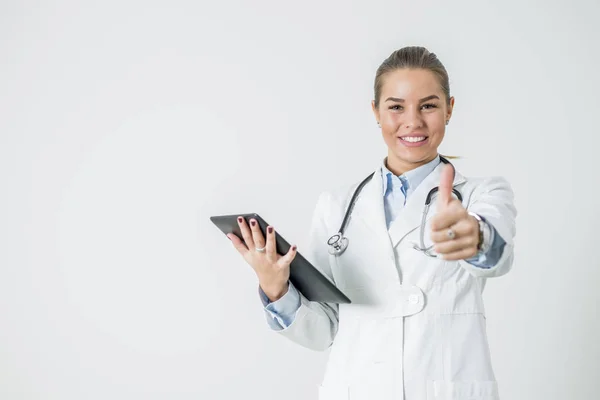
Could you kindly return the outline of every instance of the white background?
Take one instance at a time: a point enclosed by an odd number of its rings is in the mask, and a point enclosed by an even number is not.
[[[518,208],[516,261],[512,273],[488,282],[485,297],[492,356],[503,399],[590,399],[596,397],[600,357],[598,229],[598,129],[600,76],[598,69],[600,3],[596,1],[528,2],[275,1],[185,2],[170,1],[28,2],[2,0],[0,6],[0,399],[315,399],[328,354],[308,351],[269,330],[257,295],[257,277],[208,218],[213,214],[259,212],[302,251],[316,199],[322,190],[360,180],[380,164],[387,151],[370,110],[375,69],[393,50],[408,45],[424,45],[437,54],[448,69],[457,106],[440,152],[464,157],[454,165],[466,176],[503,175],[512,183]]]

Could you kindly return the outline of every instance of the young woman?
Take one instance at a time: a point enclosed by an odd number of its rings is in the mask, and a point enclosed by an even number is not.
[[[437,153],[452,115],[454,100],[450,95],[447,71],[435,55],[423,47],[406,47],[392,53],[376,71],[372,108],[388,150],[387,156],[361,189],[344,234],[350,241],[342,254],[331,254],[328,240],[339,228],[358,184],[321,193],[315,209],[306,257],[328,275],[351,300],[351,304],[309,302],[289,281],[289,266],[297,251],[294,246],[287,255],[277,255],[274,248],[275,231],[270,226],[265,239],[255,221],[239,220],[244,240],[229,235],[235,247],[256,272],[267,319],[272,329],[303,346],[317,350],[331,349],[325,376],[319,390],[319,400],[353,400],[498,399],[498,389],[492,366],[486,333],[485,313],[482,294],[486,279],[506,274],[512,266],[516,211],[510,186],[503,178],[469,179],[456,172],[448,160]],[[432,199],[425,221],[423,215],[428,196]]]

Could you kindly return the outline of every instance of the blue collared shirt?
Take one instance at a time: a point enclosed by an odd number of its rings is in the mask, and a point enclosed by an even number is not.
[[[406,203],[406,199],[410,196],[422,181],[437,167],[440,162],[439,156],[430,162],[417,168],[406,172],[399,176],[394,175],[386,166],[386,160],[384,160],[382,167],[383,177],[382,181],[383,185],[384,201],[384,206],[387,228],[393,222],[402,210]]]
[[[422,182],[438,165],[441,161],[439,156],[430,162],[407,172],[399,176],[394,175],[385,165],[385,159],[382,166],[383,178],[384,206],[387,228],[393,222],[402,210],[408,198]],[[301,304],[300,294],[290,281],[287,293],[275,302],[270,302],[259,286],[259,294],[265,309],[272,318],[267,318],[271,328],[275,330],[285,329],[292,323]],[[499,261],[506,243],[491,225],[486,222],[491,233],[489,237],[490,245],[485,253],[480,252],[475,256],[465,261],[479,268],[491,268]]]

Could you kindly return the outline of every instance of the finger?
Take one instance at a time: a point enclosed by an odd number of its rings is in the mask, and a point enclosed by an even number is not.
[[[292,245],[289,250],[284,256],[280,258],[279,263],[281,267],[289,265],[293,261],[297,254],[297,245]]]
[[[266,251],[266,257],[269,262],[273,263],[277,261],[276,244],[275,231],[273,227],[269,226],[267,228]]]
[[[453,199],[445,209],[443,209],[434,216],[431,221],[431,230],[436,231],[445,230],[456,223],[462,219],[467,218],[468,214],[462,205],[459,200]]]
[[[258,223],[255,219],[251,219],[250,222],[250,227],[254,244],[257,248],[261,248],[265,247],[265,239],[263,234]]]
[[[248,251],[248,249],[242,240],[234,234],[232,233],[231,233],[226,235],[232,242],[235,249],[243,256],[245,256]]]
[[[454,169],[452,165],[448,164],[443,167],[441,173],[437,201],[439,205],[444,206],[450,203],[450,201],[452,198],[452,193],[454,174]]]
[[[248,249],[253,249],[254,247],[254,243],[253,241],[251,232],[244,218],[242,217],[238,217],[238,223],[240,227],[243,239]]]
[[[460,251],[464,249],[473,249],[475,254],[477,252],[477,248],[478,238],[474,236],[465,236],[467,237],[456,238],[456,239],[436,244],[434,248],[436,253],[441,254],[451,254]]]
[[[458,221],[454,224],[447,228],[440,230],[432,231],[430,237],[433,243],[440,243],[452,240],[448,235],[448,229],[452,229],[455,234],[455,238],[465,237],[471,235],[478,234],[478,227],[477,223],[474,224],[471,220],[467,218],[468,219],[462,219]]]
[[[458,251],[441,255],[442,259],[449,261],[464,260],[474,257],[477,253],[477,249],[475,248],[466,248]]]

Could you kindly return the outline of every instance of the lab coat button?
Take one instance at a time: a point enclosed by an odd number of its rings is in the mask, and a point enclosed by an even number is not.
[[[414,295],[410,295],[408,299],[410,303],[414,304],[418,304],[419,302],[419,297],[417,295],[413,294]]]

